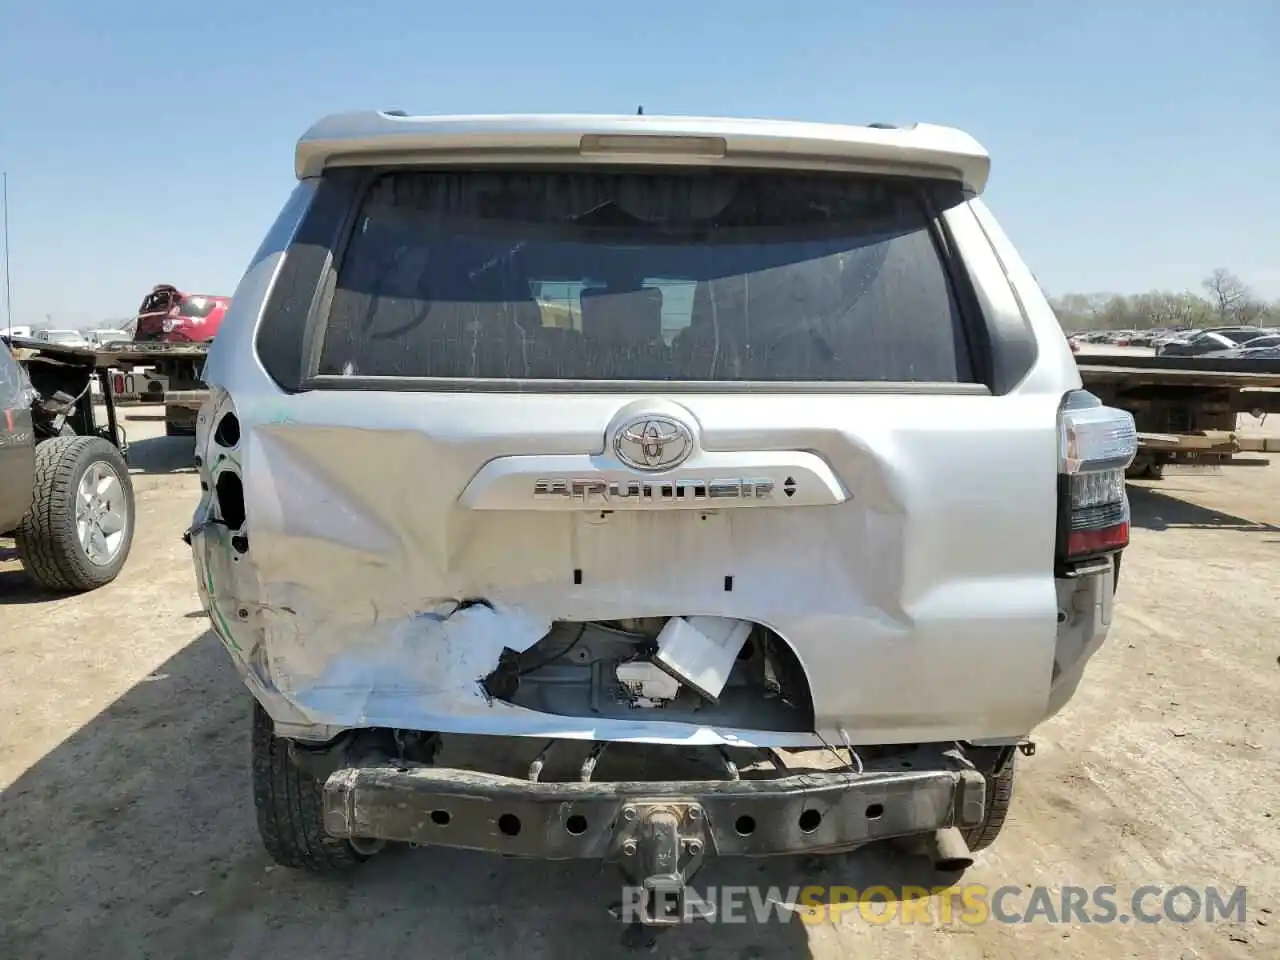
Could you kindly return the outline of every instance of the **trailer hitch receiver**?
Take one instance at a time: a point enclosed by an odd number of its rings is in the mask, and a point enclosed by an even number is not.
[[[625,874],[638,890],[639,923],[650,925],[676,925],[684,920],[685,892],[688,883],[704,862],[709,835],[705,829],[706,815],[700,804],[675,802],[635,802],[624,807],[615,835],[616,857]]]

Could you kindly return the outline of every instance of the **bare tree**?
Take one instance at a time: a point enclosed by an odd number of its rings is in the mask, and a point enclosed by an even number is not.
[[[1086,294],[1067,294],[1050,300],[1061,324],[1067,329],[1076,330],[1104,329],[1125,326],[1123,318],[1125,299],[1122,295],[1106,293],[1090,293]]]
[[[1232,310],[1233,322],[1247,326],[1261,326],[1273,320],[1273,307],[1265,302],[1257,299],[1249,298],[1236,303]]]
[[[1205,301],[1192,293],[1175,293],[1163,291],[1153,291],[1127,297],[1127,314],[1131,318],[1130,325],[1138,329],[1194,326],[1206,320],[1209,309]]]
[[[1206,291],[1218,314],[1220,322],[1225,323],[1233,319],[1239,307],[1252,300],[1251,290],[1240,278],[1224,268],[1217,268],[1202,282],[1202,286]]]
[[[1208,296],[1201,296],[1189,291],[1177,292],[1155,290],[1129,295],[1110,293],[1068,293],[1052,298],[1051,304],[1063,328],[1069,332],[1088,330],[1138,330],[1205,327],[1223,323],[1263,327],[1280,325],[1280,300],[1270,302],[1257,298],[1240,278],[1225,269],[1218,269],[1201,283]]]

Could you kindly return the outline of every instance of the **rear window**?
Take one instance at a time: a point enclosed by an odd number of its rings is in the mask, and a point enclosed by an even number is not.
[[[385,174],[367,192],[339,268],[316,371],[321,376],[511,379],[736,381],[971,381],[973,372],[953,291],[930,228],[928,207],[960,202],[957,186],[865,177],[779,173],[469,172],[408,172]]]
[[[148,294],[144,299],[139,309],[139,314],[168,313],[179,295],[171,290],[167,289],[162,289]]]
[[[217,301],[211,298],[195,296],[183,299],[177,308],[177,316],[191,318],[203,318],[208,316],[217,305]]]
[[[1245,330],[1228,330],[1218,331],[1219,335],[1238,344],[1255,338],[1259,336],[1259,331],[1255,329],[1253,330],[1243,329]]]

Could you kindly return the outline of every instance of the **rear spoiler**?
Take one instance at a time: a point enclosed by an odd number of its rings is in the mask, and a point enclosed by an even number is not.
[[[333,166],[529,163],[583,164],[611,162],[616,163],[837,170],[905,175],[958,181],[976,196],[984,189],[990,169],[990,157],[979,143],[963,131],[937,125],[843,125],[780,121],[647,116],[535,115],[475,116],[411,116],[393,112],[372,111],[334,115],[317,122],[297,143],[294,169],[299,180],[314,177]]]

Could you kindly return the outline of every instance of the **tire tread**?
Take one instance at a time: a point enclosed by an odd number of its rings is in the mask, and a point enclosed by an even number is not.
[[[252,774],[254,801],[261,838],[269,855],[280,865],[319,874],[348,871],[365,860],[345,839],[332,837],[325,831],[323,821],[323,784],[304,772],[290,759],[288,741],[275,736],[272,721],[261,705],[254,702],[252,740]]]
[[[987,808],[983,822],[967,831],[965,838],[970,850],[976,852],[989,847],[999,835],[1006,821],[1012,800],[1015,769],[1015,759],[1011,757],[1004,770],[986,775],[988,797]]]
[[[119,562],[109,567],[95,568],[83,557],[80,544],[75,537],[75,486],[87,465],[86,452],[96,452],[95,460],[107,460],[116,471],[125,489],[129,515],[128,538],[133,539],[134,501],[127,465],[117,449],[101,437],[65,435],[45,441],[36,446],[32,502],[15,536],[16,545],[24,567],[29,576],[47,589],[70,592],[90,590],[104,585],[114,579],[128,554],[132,542],[126,544]]]

